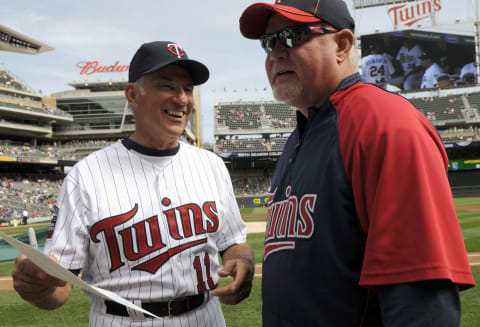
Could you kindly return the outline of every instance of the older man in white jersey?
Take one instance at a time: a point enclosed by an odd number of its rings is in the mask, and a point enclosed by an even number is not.
[[[246,241],[246,227],[240,216],[227,170],[221,159],[212,153],[179,141],[194,107],[193,88],[209,79],[209,71],[202,63],[189,59],[183,48],[173,42],[152,42],[141,45],[130,63],[129,82],[125,91],[127,101],[135,113],[136,130],[132,136],[91,154],[75,165],[64,181],[44,252],[55,258],[64,267],[77,273],[82,270],[82,279],[92,285],[112,291],[161,318],[155,319],[116,303],[90,295],[90,326],[158,326],[169,327],[192,326],[226,326],[219,302],[235,305],[250,294],[254,269],[253,251]],[[64,304],[71,294],[71,285],[47,275],[21,254],[17,259],[13,274],[15,290],[26,300],[43,309],[55,309]],[[220,277],[233,276],[233,282],[221,288],[216,288]],[[222,255],[223,267],[219,264],[218,253]]]

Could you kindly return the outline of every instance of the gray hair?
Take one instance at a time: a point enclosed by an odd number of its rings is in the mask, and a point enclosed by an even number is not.
[[[146,93],[144,86],[144,76],[142,76],[136,81],[132,84],[138,85],[137,86],[141,95],[144,96]],[[135,112],[128,101],[127,100],[127,105],[130,110],[135,114]]]
[[[138,87],[140,91],[141,96],[142,95],[145,95],[146,92],[144,86],[144,76],[140,77],[134,84],[136,84]]]

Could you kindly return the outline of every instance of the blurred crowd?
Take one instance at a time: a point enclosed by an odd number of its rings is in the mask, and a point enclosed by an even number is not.
[[[72,140],[64,142],[58,141],[47,143],[43,143],[39,145],[35,145],[28,143],[21,143],[9,140],[0,140],[0,156],[24,157],[31,158],[47,158],[69,160],[80,160],[84,155],[75,153],[75,150],[84,148],[93,149],[99,149],[109,145],[112,143],[116,142],[116,139],[104,139],[100,140],[96,139],[88,139],[86,140]]]
[[[235,103],[229,103],[227,104],[221,104],[216,107],[216,120],[218,128],[227,127],[231,130],[246,129],[265,129],[274,128],[278,129],[287,128],[294,128],[296,124],[295,114],[295,110],[285,104],[279,103],[260,104],[258,103],[243,103],[239,104]]]
[[[267,195],[268,193],[271,181],[269,177],[236,177],[232,176],[232,183],[235,196],[256,196]]]
[[[0,177],[0,218],[3,223],[22,218],[26,211],[28,218],[45,217],[51,218],[59,191],[62,183],[62,179],[51,180],[44,176],[36,176],[22,177],[20,175],[13,177]]]
[[[243,138],[220,139],[216,141],[216,151],[221,153],[230,152],[263,152],[278,151],[282,151],[285,144],[288,138],[286,137],[274,137],[272,138],[249,138],[247,139]]]
[[[11,88],[18,90],[27,92],[31,92],[31,90],[23,83],[4,70],[0,70],[0,87]]]

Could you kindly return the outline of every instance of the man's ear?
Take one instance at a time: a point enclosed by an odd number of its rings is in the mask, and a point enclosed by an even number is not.
[[[349,30],[347,28],[336,33],[337,49],[337,61],[340,63],[344,61],[348,56],[354,44],[354,37],[353,33]]]
[[[133,83],[128,83],[125,89],[125,94],[127,101],[132,109],[135,111],[137,107],[137,101],[138,95],[140,91],[137,85]]]

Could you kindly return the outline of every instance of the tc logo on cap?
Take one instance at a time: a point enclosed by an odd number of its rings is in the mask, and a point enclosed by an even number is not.
[[[181,47],[176,44],[168,44],[168,51],[174,55],[178,56],[178,58],[185,56],[185,52],[184,51]]]

